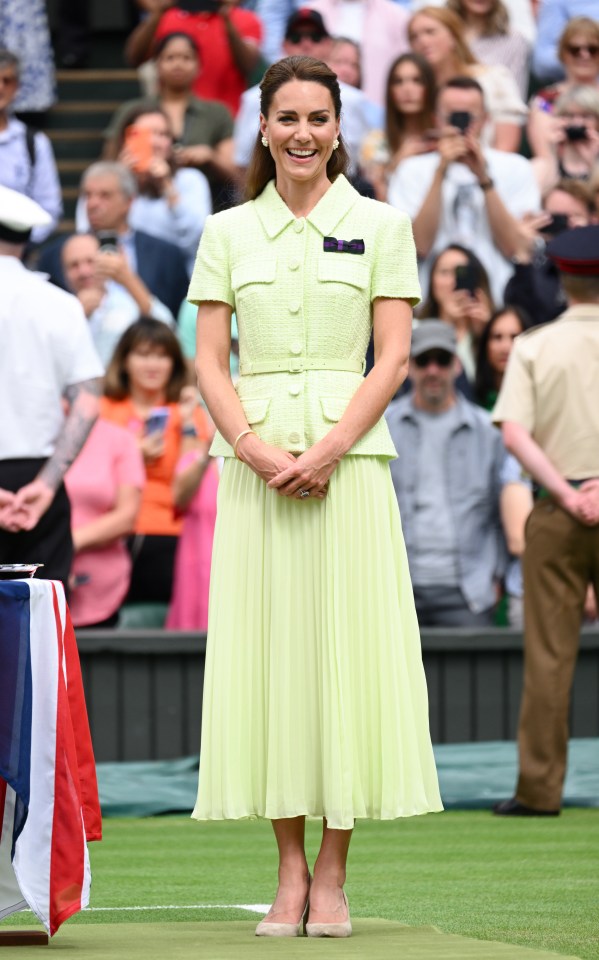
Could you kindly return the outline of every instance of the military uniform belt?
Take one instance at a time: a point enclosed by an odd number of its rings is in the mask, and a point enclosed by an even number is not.
[[[566,482],[575,489],[579,488],[590,479],[599,479],[597,478],[584,478],[586,479],[574,480],[567,480]],[[548,498],[552,498],[552,494],[544,487],[538,487],[537,497],[540,499]]]
[[[280,360],[264,361],[245,361],[240,364],[240,376],[248,376],[269,373],[283,372],[292,373],[300,373],[306,370],[336,371],[358,373],[363,374],[365,369],[365,361],[353,360],[342,360],[306,357],[291,357]]]

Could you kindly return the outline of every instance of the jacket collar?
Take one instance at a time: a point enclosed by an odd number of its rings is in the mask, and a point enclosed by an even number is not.
[[[326,192],[306,218],[323,236],[331,235],[337,225],[353,206],[360,196],[343,175],[340,175]],[[274,181],[270,181],[254,202],[256,212],[268,236],[272,239],[296,219],[294,215],[277,192]]]
[[[599,304],[595,303],[580,303],[569,307],[559,318],[560,321],[565,320],[579,319],[588,318],[596,320],[599,319]]]

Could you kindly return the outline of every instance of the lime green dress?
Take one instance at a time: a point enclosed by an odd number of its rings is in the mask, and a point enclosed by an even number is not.
[[[200,820],[263,817],[325,816],[331,829],[351,829],[356,818],[390,819],[442,810],[428,726],[428,702],[415,609],[398,508],[388,464],[396,454],[383,419],[346,454],[331,478],[325,500],[282,498],[234,456],[225,439],[217,435],[211,452],[225,457],[218,498],[211,581],[198,797],[193,816]],[[417,301],[419,295],[413,239],[408,219],[385,205],[360,197],[343,177],[338,178],[307,218],[296,219],[270,183],[257,200],[208,219],[188,294],[191,302],[223,301],[236,310],[239,326],[241,375],[236,388],[249,424],[265,441],[299,454],[321,438],[340,417],[362,380],[361,366],[371,331],[372,300],[380,296]],[[364,254],[350,254],[323,241],[334,234],[335,240],[363,240]]]

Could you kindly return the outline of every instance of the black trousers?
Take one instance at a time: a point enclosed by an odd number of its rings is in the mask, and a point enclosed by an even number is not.
[[[141,535],[137,534],[127,542],[133,563],[130,588],[125,603],[145,602],[170,603],[172,593],[175,558],[178,536]]]
[[[44,563],[43,567],[38,575],[44,579],[54,579],[62,581],[66,589],[73,556],[73,547],[71,533],[71,515],[70,504],[64,485],[61,485],[50,507],[33,530],[13,533],[0,529],[0,563]],[[0,488],[14,492],[34,480],[45,463],[45,459],[15,459],[13,460],[0,460]]]

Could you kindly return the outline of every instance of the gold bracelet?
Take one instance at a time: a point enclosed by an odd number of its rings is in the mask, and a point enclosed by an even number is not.
[[[239,434],[235,440],[233,445],[233,449],[235,458],[240,459],[237,452],[238,443],[245,435],[252,434],[256,435],[256,433],[253,429],[249,428],[239,433]]]

